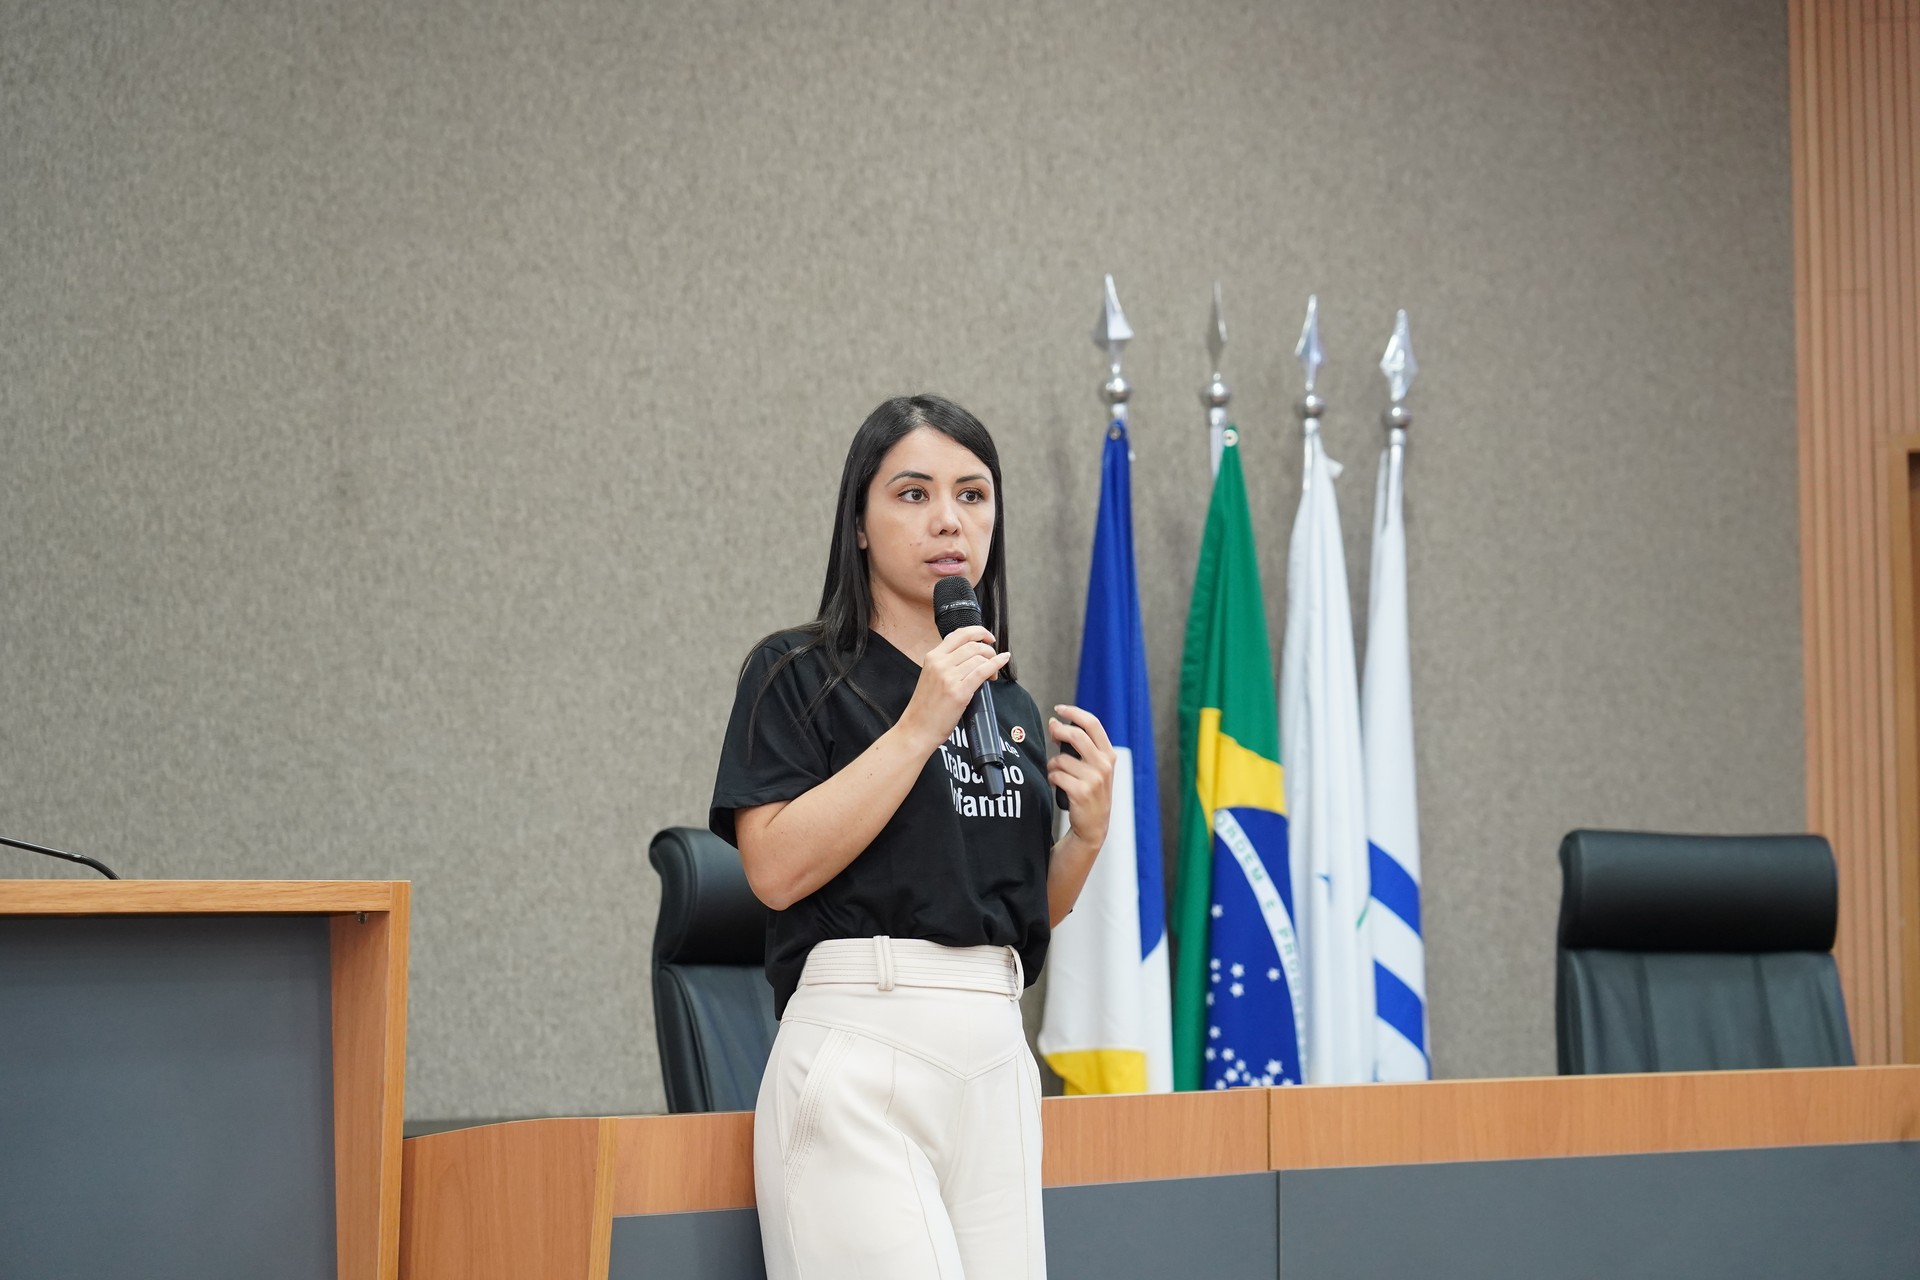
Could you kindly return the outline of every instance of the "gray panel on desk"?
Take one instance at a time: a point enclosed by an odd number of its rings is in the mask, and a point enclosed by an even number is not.
[[[756,1209],[746,1208],[614,1217],[608,1280],[765,1280]]]
[[[330,953],[327,921],[319,917],[0,918],[0,1274],[9,1279],[166,1280],[333,1280],[336,1275],[333,1171]]]
[[[1044,1192],[1049,1280],[1160,1280],[1204,1269],[1208,1280],[1273,1280],[1275,1273],[1275,1175],[1263,1174],[1050,1188]],[[742,1209],[619,1217],[614,1222],[609,1280],[765,1280],[755,1210]]]
[[[1048,1280],[1163,1280],[1170,1277],[1203,1276],[1207,1280],[1272,1280],[1276,1273],[1275,1174],[1261,1173],[1050,1188],[1045,1192]]]
[[[1920,1273],[1920,1142],[1292,1171],[1279,1178],[1280,1280],[1359,1280],[1391,1275],[1419,1276],[1423,1280],[1536,1280],[1612,1280],[1626,1276],[1721,1280],[1818,1276],[1825,1280],[1878,1279]]]

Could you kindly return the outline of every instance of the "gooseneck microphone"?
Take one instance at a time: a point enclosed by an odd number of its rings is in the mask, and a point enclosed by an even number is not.
[[[66,852],[0,836],[0,845],[6,846],[88,866],[110,879],[119,879],[118,875],[104,864],[90,857]]]
[[[1005,792],[1005,747],[1000,735],[990,681],[980,685],[973,695],[963,719],[966,750],[972,764],[984,776],[989,795],[998,796]],[[943,639],[962,627],[983,625],[983,616],[974,590],[962,574],[942,577],[935,585],[933,596],[936,625]]]

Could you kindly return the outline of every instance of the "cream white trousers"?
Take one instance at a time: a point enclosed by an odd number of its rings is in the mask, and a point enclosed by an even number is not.
[[[811,951],[800,985],[785,1010],[758,1097],[754,1132],[755,1184],[768,1280],[1045,1280],[1038,1069],[1026,1044],[1018,999],[1024,984],[1017,953],[1006,947],[951,948],[919,940],[876,938],[824,942]]]

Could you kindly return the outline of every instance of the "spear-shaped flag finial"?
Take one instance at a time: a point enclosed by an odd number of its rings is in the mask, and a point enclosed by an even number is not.
[[[1201,396],[1208,417],[1213,468],[1217,476],[1223,450],[1229,444],[1238,444],[1237,432],[1227,425],[1228,409],[1233,394],[1222,374],[1223,357],[1227,339],[1220,283],[1214,283],[1212,314],[1207,333],[1207,346],[1211,356],[1212,374]]]
[[[1294,353],[1301,363],[1305,376],[1305,391],[1310,395],[1315,389],[1318,370],[1325,361],[1320,340],[1317,312],[1317,295],[1310,295],[1306,318]]]
[[[1391,400],[1397,404],[1405,401],[1418,372],[1418,365],[1411,348],[1407,312],[1402,309],[1397,312],[1396,324],[1379,366],[1388,381]]]
[[[1108,351],[1110,361],[1115,368],[1119,368],[1125,345],[1134,336],[1121,307],[1112,275],[1107,273],[1105,280],[1104,307],[1093,334],[1094,344]]]
[[[1222,360],[1227,340],[1227,333],[1223,314],[1221,286],[1217,280],[1213,286],[1213,296],[1212,315],[1208,330],[1207,345],[1211,357],[1214,375],[1219,376],[1222,366]]]
[[[1114,408],[1117,417],[1124,417],[1124,408],[1132,389],[1122,373],[1124,346],[1134,337],[1120,304],[1112,275],[1105,275],[1104,306],[1093,333],[1093,343],[1107,351],[1111,374],[1102,387],[1103,398]]]

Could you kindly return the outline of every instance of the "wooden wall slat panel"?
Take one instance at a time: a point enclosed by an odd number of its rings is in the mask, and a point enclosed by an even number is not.
[[[1892,347],[1901,362],[1901,394],[1897,400],[1891,432],[1907,432],[1920,418],[1920,255],[1916,255],[1916,172],[1914,113],[1920,110],[1920,95],[1913,91],[1920,64],[1914,61],[1914,23],[1920,20],[1920,11],[1907,0],[1894,7],[1898,18],[1888,31],[1896,67],[1893,77],[1893,157],[1895,196],[1893,227],[1897,327]],[[1901,1027],[1908,1058],[1920,1054],[1920,1007],[1913,1002],[1920,989],[1920,971],[1916,971],[1920,922],[1901,907],[1919,850],[1914,849],[1914,831],[1899,817],[1899,794],[1914,785],[1914,768],[1908,768],[1906,777],[1893,780],[1893,882],[1895,886],[1895,962],[1890,1002],[1896,1027]],[[1907,651],[1892,654],[1895,671],[1912,657],[1912,636]],[[1895,601],[1902,598],[1901,584],[1910,585],[1910,569],[1895,582]],[[1898,573],[1906,557],[1895,557],[1893,565]]]
[[[1904,735],[1903,776],[1899,781],[1901,872],[1900,908],[1903,931],[1902,966],[1906,981],[1902,1007],[1903,1024],[1908,1030],[1909,1057],[1920,1036],[1920,437],[1907,437],[1902,443],[1896,477],[1904,503],[1908,537],[1896,587],[1896,598],[1901,602],[1900,627],[1907,642],[1899,665]]]
[[[1886,14],[1886,0],[1878,0],[1867,40],[1866,100],[1873,125],[1863,131],[1868,160],[1866,202],[1869,284],[1861,303],[1868,328],[1867,356],[1873,375],[1864,383],[1868,402],[1867,438],[1857,467],[1873,522],[1864,541],[1864,566],[1870,570],[1863,607],[1871,623],[1871,693],[1892,688],[1892,669],[1889,631],[1890,564],[1886,496],[1876,442],[1885,438],[1890,420],[1890,385],[1898,378],[1889,338],[1890,242],[1892,229],[1885,212],[1885,192],[1891,185],[1886,170],[1891,119],[1888,88],[1891,22]],[[1862,876],[1876,901],[1890,903],[1888,861],[1882,854],[1892,800],[1890,703],[1882,696],[1870,700],[1871,756],[1882,785],[1866,797],[1868,830],[1881,833],[1883,843],[1863,850]],[[1876,1001],[1885,1028],[1880,1060],[1887,1060],[1892,1050],[1894,949],[1888,911],[1869,911],[1873,953],[1872,971],[1877,983]]]
[[[1920,627],[1916,622],[1916,601],[1920,601],[1916,571],[1920,564],[1920,435],[1908,435],[1891,441],[1886,453],[1887,491],[1893,515],[1893,627],[1896,658],[1893,689],[1893,715],[1902,766],[1895,777],[1897,848],[1910,851],[1920,848],[1920,768],[1913,767],[1920,759]],[[1904,979],[1894,1001],[1906,1028],[1920,1027],[1920,930],[1920,856],[1897,858],[1895,891],[1901,925],[1901,955],[1895,973]]]
[[[1853,181],[1851,111],[1844,88],[1854,79],[1850,56],[1853,25],[1846,7],[1833,12],[1830,80],[1815,89],[1828,98],[1828,145],[1833,162],[1826,193],[1835,211],[1827,250],[1834,263],[1834,283],[1818,303],[1828,318],[1826,358],[1834,373],[1834,389],[1823,409],[1822,435],[1835,441],[1821,486],[1835,494],[1831,504],[1839,513],[1850,509],[1844,464],[1852,441],[1847,436],[1854,376],[1846,356],[1854,349],[1845,300],[1853,288],[1853,203],[1847,199],[1847,186]],[[1847,530],[1831,511],[1827,518],[1835,535],[1823,602],[1834,621],[1836,640],[1830,661],[1834,670],[1834,763],[1827,800],[1837,809],[1832,820],[1851,839],[1857,830],[1846,790],[1833,784],[1858,772],[1853,724],[1853,656],[1850,643],[1853,620],[1847,613]],[[1839,950],[1841,973],[1850,984],[1859,971],[1859,932],[1850,925],[1859,918],[1859,881],[1843,861]],[[1871,1020],[1854,1019],[1865,1061],[1873,1061]],[[1860,1004],[1856,995],[1848,1004]]]
[[[1863,449],[1856,465],[1864,506],[1873,518],[1861,543],[1863,580],[1860,610],[1871,644],[1862,654],[1872,688],[1887,688],[1890,674],[1885,658],[1884,619],[1885,553],[1883,492],[1870,442],[1882,436],[1887,415],[1886,385],[1889,379],[1884,308],[1886,274],[1883,245],[1887,230],[1881,212],[1883,134],[1888,117],[1882,106],[1883,69],[1881,63],[1886,27],[1876,6],[1863,27],[1862,96],[1865,106],[1860,140],[1865,159],[1862,188],[1862,220],[1867,232],[1863,256],[1866,282],[1857,303],[1864,332],[1861,356],[1866,373],[1861,385],[1864,412],[1860,420]],[[1870,947],[1869,976],[1879,1024],[1890,1025],[1886,1012],[1890,973],[1885,912],[1867,913]],[[1868,753],[1874,773],[1885,774],[1885,709],[1880,700],[1868,702]],[[1863,849],[1859,875],[1870,899],[1885,901],[1884,860],[1870,847]],[[1884,831],[1883,787],[1861,792],[1863,829]],[[1887,1046],[1883,1043],[1875,1060],[1884,1060]]]
[[[1897,191],[1901,187],[1897,87],[1899,68],[1895,36],[1900,27],[1896,0],[1881,0],[1874,45],[1876,77],[1875,119],[1885,122],[1874,136],[1876,159],[1875,241],[1880,288],[1874,294],[1875,334],[1886,374],[1876,385],[1876,434],[1882,438],[1897,418],[1905,365],[1900,349]],[[1876,540],[1877,686],[1885,691],[1896,687],[1892,630],[1892,544],[1884,534]],[[1878,753],[1883,779],[1875,821],[1881,832],[1898,831],[1895,719],[1890,699],[1880,700]],[[1898,921],[1880,912],[1885,989],[1882,1001],[1890,1027],[1903,1025],[1899,995],[1901,984]],[[1883,451],[1869,454],[1869,482],[1881,531],[1891,529]],[[1883,900],[1898,904],[1898,860],[1882,857],[1878,861],[1876,883]]]
[[[1841,302],[1845,319],[1843,354],[1848,372],[1846,409],[1839,421],[1847,443],[1840,461],[1844,473],[1846,510],[1860,512],[1864,495],[1859,480],[1858,456],[1861,438],[1870,431],[1871,336],[1864,305],[1870,278],[1866,260],[1871,237],[1866,221],[1868,181],[1865,43],[1870,4],[1860,4],[1848,12],[1845,78],[1849,153],[1849,180],[1842,193],[1848,208],[1848,289]],[[1863,640],[1870,578],[1857,519],[1846,527],[1842,607],[1854,642],[1847,647],[1848,671],[1847,706],[1851,713],[1855,771],[1869,777],[1873,768],[1872,705],[1863,697],[1870,658]],[[1856,982],[1867,1010],[1867,1052],[1871,1061],[1881,1061],[1884,1053],[1870,910],[1873,884],[1861,862],[1863,838],[1868,826],[1869,796],[1865,787],[1848,787],[1845,792],[1849,826],[1856,835],[1849,848],[1849,873],[1856,920]]]
[[[1920,429],[1920,162],[1914,26],[1920,14],[1912,0],[1792,0],[1789,25],[1799,389],[1798,393],[1808,821],[1833,842],[1842,877],[1840,934],[1836,947],[1861,1062],[1920,1061],[1920,1029],[1906,1013],[1918,976],[1903,971],[1915,949],[1903,929],[1902,892],[1915,850],[1903,846],[1902,771],[1920,767],[1905,755],[1893,696],[1908,657],[1895,649],[1895,551],[1894,506],[1887,467],[1891,440]]]

